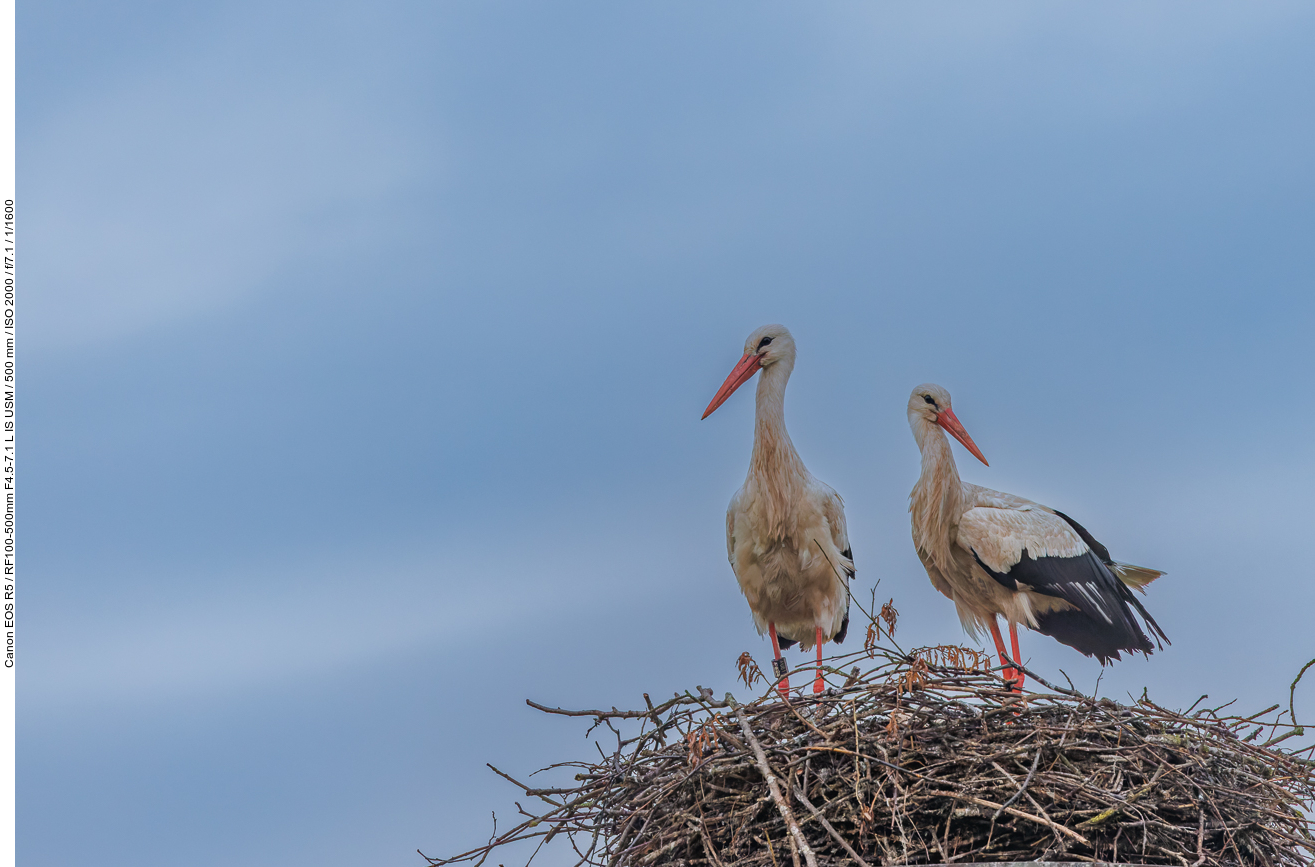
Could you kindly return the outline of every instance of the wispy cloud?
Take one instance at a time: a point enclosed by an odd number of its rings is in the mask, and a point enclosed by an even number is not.
[[[339,264],[376,250],[401,217],[386,214],[389,198],[441,170],[443,155],[421,148],[405,124],[375,103],[369,86],[344,71],[319,77],[297,66],[259,61],[253,67],[235,60],[259,49],[249,39],[198,45],[164,75],[153,69],[129,71],[97,83],[57,110],[47,111],[24,131],[25,263],[36,290],[25,297],[25,348],[35,352],[107,342],[226,308],[259,292],[277,291],[308,263]]]

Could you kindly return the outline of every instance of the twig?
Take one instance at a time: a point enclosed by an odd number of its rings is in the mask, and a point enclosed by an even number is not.
[[[1197,861],[1192,864],[1191,867],[1202,867],[1206,858],[1203,845],[1204,841],[1204,836],[1205,816],[1203,808],[1198,808],[1198,812],[1199,820],[1197,834],[1197,847],[1198,857]]]
[[[1039,746],[1036,749],[1036,754],[1030,770],[1021,786],[1018,789],[1009,799],[1005,801],[992,817],[993,822],[999,819],[1001,814],[1021,797],[1031,782],[1037,770],[1041,756],[1041,750]]]
[[[654,713],[662,713],[677,705],[699,703],[691,696],[682,695],[667,701],[652,710],[632,711],[621,711],[614,708],[610,711],[594,710],[569,710],[561,708],[551,708],[526,698],[526,705],[550,714],[578,717],[591,717],[621,719],[633,719],[649,717]],[[709,701],[707,705],[717,708],[728,707],[722,702]]]
[[[1302,728],[1298,723],[1296,718],[1294,706],[1295,694],[1295,689],[1298,684],[1308,669],[1315,665],[1315,659],[1312,659],[1303,666],[1299,673],[1290,686],[1290,704],[1289,702],[1290,717],[1294,726],[1300,730]]]
[[[1263,748],[1270,748],[1290,738],[1304,735],[1304,730],[1300,727],[1271,738],[1260,745]]]
[[[576,789],[533,789],[518,781],[487,762],[486,765],[498,775],[511,782],[523,790],[529,795],[538,797],[555,807],[561,808],[565,805],[546,796],[552,794],[569,794],[574,793]]]
[[[820,811],[813,805],[798,786],[793,786],[793,794],[811,813],[822,825],[837,843],[862,867],[871,867],[836,830]]]
[[[724,866],[706,829],[705,824],[701,818],[695,823],[700,834],[705,851],[710,859],[716,867],[724,867]]]
[[[1003,653],[999,654],[1006,660],[1006,664],[1001,668],[1015,668],[1027,675],[1048,688],[1058,693],[1069,696],[1079,698],[1088,698],[1084,694],[1075,689],[1068,689],[1054,685],[1039,675],[1024,666],[1020,663],[1009,658],[1008,654]]]
[[[945,791],[933,791],[926,793],[933,796],[946,797],[971,803],[991,809],[1000,809],[1012,815],[1050,828],[1090,847],[1090,842],[1082,835],[1064,826],[1042,817],[1029,814],[1011,807],[1006,807],[997,803],[967,795]]]
[[[768,785],[771,796],[787,825],[791,834],[809,866],[818,867],[815,857],[795,819],[789,805],[780,792],[776,777],[773,772],[759,740],[754,736],[742,709],[730,693],[726,693],[726,704],[734,708],[742,733],[752,747],[760,770]]]

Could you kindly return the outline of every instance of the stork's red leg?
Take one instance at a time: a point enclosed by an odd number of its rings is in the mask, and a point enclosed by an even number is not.
[[[1017,625],[1011,621],[1010,624],[1010,633],[1013,658],[1014,662],[1021,664],[1021,658],[1019,648]],[[1025,676],[1021,670],[1016,669],[1014,670],[1016,678],[1015,691],[1020,691],[1025,681]]]
[[[777,687],[782,697],[788,699],[790,686],[785,661],[782,657],[774,622],[769,622],[769,633],[774,653],[773,670],[777,680]]]
[[[816,634],[817,671],[813,686],[813,690],[814,694],[820,694],[824,689],[822,658],[823,652],[822,653],[823,636],[821,628],[817,626]]]
[[[1008,665],[1007,654],[1002,635],[999,630],[994,617],[992,617],[989,626],[1002,665]],[[1002,679],[1007,680],[1013,680],[1019,677],[1018,673],[1011,667],[1002,671]]]

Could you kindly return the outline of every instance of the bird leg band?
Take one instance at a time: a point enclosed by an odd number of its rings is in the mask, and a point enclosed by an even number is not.
[[[772,662],[773,670],[778,680],[785,677],[788,673],[788,667],[785,659],[777,656]]]

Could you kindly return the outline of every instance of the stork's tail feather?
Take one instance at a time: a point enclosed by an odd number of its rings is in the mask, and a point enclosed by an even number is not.
[[[1158,578],[1165,574],[1164,572],[1121,562],[1112,561],[1107,564],[1116,577],[1125,585],[1145,593],[1145,587]]]
[[[1172,644],[1167,636],[1139,599],[1127,589],[1132,587],[1144,594],[1146,586],[1166,573],[1161,571],[1115,561],[1111,561],[1108,566],[1123,586],[1124,601],[1134,607],[1145,623],[1160,649],[1166,644]]]
[[[796,640],[787,638],[783,636],[781,636],[778,631],[778,639],[779,647],[783,650],[788,649],[798,643]]]

